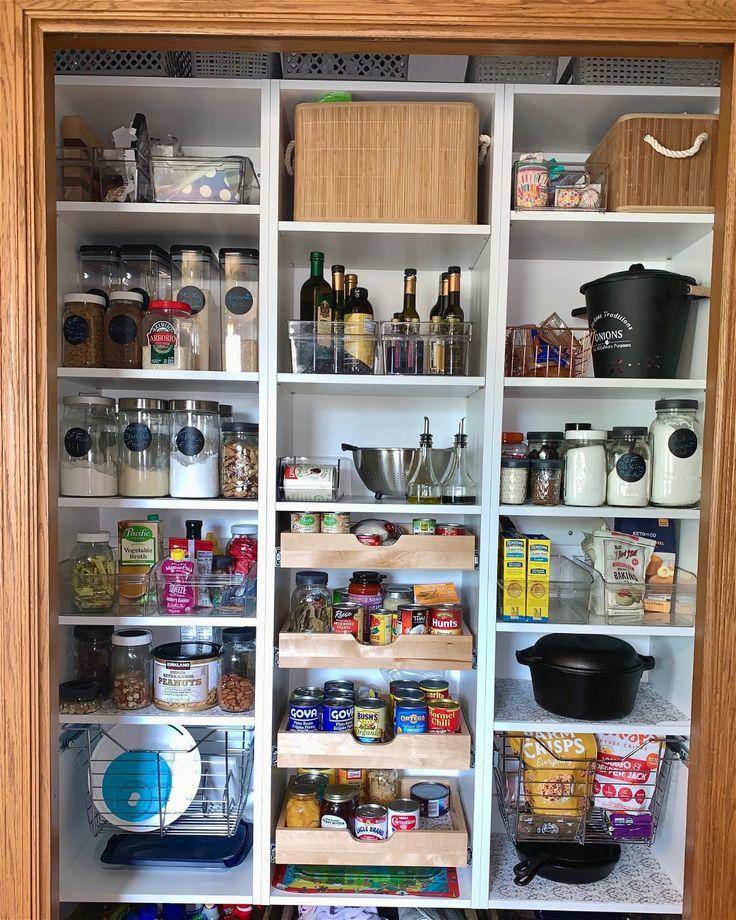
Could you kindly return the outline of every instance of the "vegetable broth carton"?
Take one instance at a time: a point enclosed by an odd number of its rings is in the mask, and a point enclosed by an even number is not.
[[[121,578],[119,586],[119,605],[134,605],[141,606],[145,603],[147,576],[152,567],[163,558],[163,522],[159,520],[157,515],[151,515],[144,521],[118,521],[118,571],[121,576],[132,576],[128,578]]]

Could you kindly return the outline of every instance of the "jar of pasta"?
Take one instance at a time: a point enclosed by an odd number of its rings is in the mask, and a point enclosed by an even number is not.
[[[63,299],[64,307],[62,317],[62,364],[66,367],[103,367],[103,316],[107,302],[106,297],[84,293],[66,294]]]
[[[142,359],[143,319],[143,295],[135,292],[114,291],[109,296],[110,305],[104,316],[104,340],[103,344],[104,364],[106,368],[140,368]]]
[[[221,491],[224,498],[257,499],[258,493],[258,425],[253,423],[232,422],[222,425]]]

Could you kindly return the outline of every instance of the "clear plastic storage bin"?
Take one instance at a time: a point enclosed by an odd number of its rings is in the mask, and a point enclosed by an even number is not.
[[[468,375],[469,349],[472,332],[472,323],[450,323],[441,321],[412,323],[400,322],[381,322],[381,336],[384,372],[391,375],[431,375],[464,376]]]
[[[547,618],[535,619],[526,615],[515,617],[501,614],[499,620],[506,622],[531,622],[581,625],[588,622],[592,588],[594,581],[592,572],[588,567],[572,559],[559,555],[552,555],[550,567],[549,592],[549,610]],[[499,609],[503,611],[503,599],[504,585],[503,578],[498,578],[499,596]],[[522,598],[520,606],[523,611],[527,608]]]
[[[220,157],[151,157],[152,172],[153,200],[157,202],[177,202],[211,204],[258,204],[260,200],[260,188],[251,160],[241,156]]]
[[[364,332],[345,331],[346,326],[343,322],[319,323],[311,321],[288,321],[288,332],[291,349],[292,371],[296,373],[327,374],[375,374],[378,349],[378,323],[374,321],[365,321]],[[366,361],[357,361],[355,355],[365,356]]]

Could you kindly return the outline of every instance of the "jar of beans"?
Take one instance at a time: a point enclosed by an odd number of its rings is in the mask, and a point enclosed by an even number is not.
[[[233,422],[222,425],[221,478],[221,493],[226,498],[255,499],[258,495],[258,425],[252,423]]]
[[[112,641],[112,703],[118,710],[135,710],[149,706],[152,702],[152,635],[150,630],[136,628],[121,630],[113,634]]]
[[[142,331],[144,315],[143,308],[144,297],[140,293],[128,291],[116,291],[109,294],[110,305],[105,314],[104,321],[104,365],[108,368],[141,368],[142,354]]]
[[[63,297],[64,307],[62,317],[62,364],[66,367],[79,367],[98,368],[103,366],[103,315],[107,302],[106,297],[84,293],[72,293]]]
[[[562,461],[553,459],[544,460],[540,459],[531,460],[531,471],[530,494],[532,503],[536,505],[547,505],[551,506],[560,504],[562,479]]]
[[[230,712],[245,712],[253,709],[255,696],[255,628],[243,627],[230,627],[222,630],[222,646],[220,660],[220,675],[218,687],[218,703],[223,710]]]

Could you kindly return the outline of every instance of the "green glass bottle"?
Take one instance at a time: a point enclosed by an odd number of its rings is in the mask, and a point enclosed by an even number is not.
[[[332,272],[332,301],[333,321],[337,322],[341,322],[343,318],[345,306],[345,269],[343,265],[333,265],[331,270]]]
[[[310,252],[310,259],[311,267],[310,276],[302,286],[300,294],[300,320],[305,322],[330,323],[333,319],[332,296],[332,290],[323,275],[324,261],[324,252]]]

